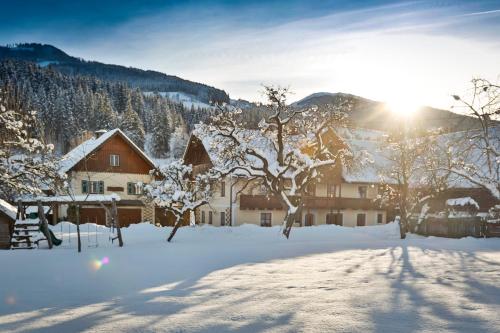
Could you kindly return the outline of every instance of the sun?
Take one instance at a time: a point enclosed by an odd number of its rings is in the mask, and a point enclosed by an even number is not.
[[[412,118],[415,114],[421,107],[421,105],[417,103],[415,99],[409,96],[399,95],[392,98],[385,102],[386,108],[396,116],[404,118]]]

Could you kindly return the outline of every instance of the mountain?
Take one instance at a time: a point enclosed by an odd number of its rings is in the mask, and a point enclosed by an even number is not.
[[[295,107],[306,107],[316,105],[320,109],[326,109],[327,105],[337,105],[343,101],[347,100],[352,103],[352,110],[350,111],[348,121],[354,126],[379,130],[386,130],[394,126],[399,126],[402,120],[394,115],[385,103],[368,99],[351,94],[341,93],[333,93],[321,92],[312,94],[292,104]],[[429,129],[442,128],[448,131],[459,131],[477,127],[479,123],[473,118],[445,110],[429,107],[422,107],[413,114],[411,119],[412,123],[423,129]]]
[[[190,81],[174,76],[151,70],[145,70],[117,65],[100,63],[95,61],[88,61],[68,55],[63,51],[51,45],[32,43],[26,43],[10,46],[0,46],[0,61],[8,59],[28,61],[36,63],[43,67],[48,66],[64,74],[71,75],[92,76],[110,82],[126,82],[130,88],[139,88],[143,91],[158,92],[177,92],[184,93],[190,96],[195,96],[198,101],[203,103],[218,102],[229,102],[229,96],[225,91],[200,83]]]

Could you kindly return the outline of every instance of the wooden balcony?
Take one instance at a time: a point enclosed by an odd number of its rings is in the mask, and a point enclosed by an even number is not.
[[[336,198],[309,196],[304,198],[304,208],[323,209],[355,209],[364,210],[381,209],[379,203],[375,202],[371,199],[355,198]],[[273,196],[257,195],[240,195],[240,209],[244,210],[248,209],[271,210],[275,209],[280,210],[285,208],[279,199]]]
[[[240,209],[245,210],[249,209],[250,210],[258,209],[263,210],[273,210],[275,209],[280,210],[285,208],[279,199],[273,196],[259,195],[240,195]]]
[[[379,203],[367,198],[346,198],[314,197],[305,197],[304,200],[304,208],[327,209],[354,209],[363,210],[382,209]]]

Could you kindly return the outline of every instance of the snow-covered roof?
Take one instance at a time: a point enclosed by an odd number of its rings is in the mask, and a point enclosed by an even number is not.
[[[152,167],[157,165],[123,132],[119,129],[114,129],[102,134],[98,138],[94,137],[82,143],[63,156],[59,163],[59,172],[62,174],[66,173],[72,169],[75,165],[94,151],[109,139],[115,135],[121,135],[133,149],[137,151]]]
[[[461,198],[453,198],[446,200],[446,205],[449,206],[459,206],[461,207],[470,205],[476,207],[479,211],[479,207],[480,208],[478,204],[473,198],[469,197],[463,197]]]
[[[14,220],[16,219],[17,211],[16,207],[15,207],[6,201],[2,199],[0,199],[0,211],[1,211],[9,217]]]
[[[390,162],[383,155],[379,153],[381,147],[380,140],[384,134],[383,132],[370,130],[358,129],[349,129],[343,128],[334,130],[349,148],[354,156],[361,157],[367,153],[371,155],[371,163],[365,163],[352,168],[344,168],[342,176],[346,182],[373,183],[380,183],[382,179],[378,170],[388,166]],[[247,138],[248,146],[255,150],[262,155],[267,157],[268,161],[275,161],[272,155],[276,153],[272,139],[258,134],[256,130],[240,130],[238,136]],[[213,165],[222,169],[230,167],[227,161],[222,161],[218,153],[221,148],[221,141],[210,135],[203,135],[200,140]],[[258,167],[261,161],[254,157],[250,156],[248,161]],[[304,143],[297,141],[291,147],[285,148],[290,150],[299,148]],[[272,164],[270,168],[272,172]],[[391,180],[384,180],[389,182]]]
[[[55,202],[60,203],[85,202],[109,202],[113,200],[120,201],[120,197],[117,193],[113,193],[108,195],[98,194],[88,194],[90,195],[85,194],[72,196],[67,195],[53,196],[27,196],[21,197],[21,200],[25,202],[33,202],[40,201],[43,203],[51,203]]]

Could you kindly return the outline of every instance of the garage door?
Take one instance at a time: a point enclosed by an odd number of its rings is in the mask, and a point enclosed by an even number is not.
[[[142,210],[139,208],[118,208],[118,214],[119,222],[121,227],[127,227],[131,224],[141,223],[142,219]]]
[[[106,219],[106,217],[104,209],[100,208],[80,208],[80,221],[82,224],[87,223],[95,223],[101,225],[105,225]]]

